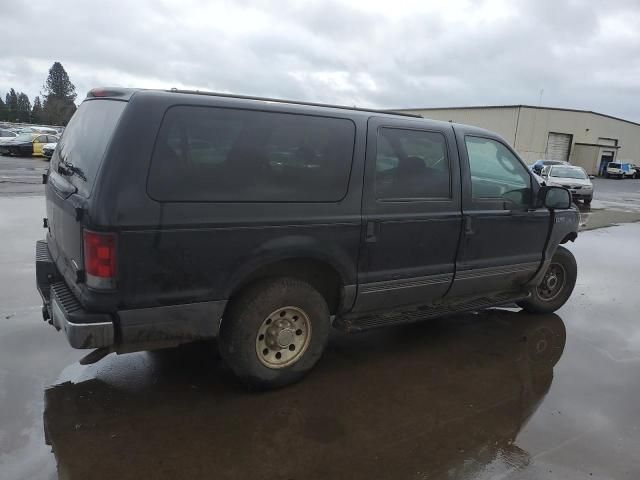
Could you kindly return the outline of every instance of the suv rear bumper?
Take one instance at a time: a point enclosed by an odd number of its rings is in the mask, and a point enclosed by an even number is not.
[[[115,331],[114,323],[110,314],[93,314],[85,311],[65,283],[61,281],[50,285],[50,319],[55,327],[64,331],[71,346],[78,349],[108,347],[114,345]]]
[[[50,255],[46,241],[37,241],[36,246],[36,277],[38,290],[43,300],[43,317],[58,329],[64,331],[71,346],[80,349],[108,347],[119,352],[128,352],[170,346],[188,342],[216,337],[219,329],[219,321],[226,305],[226,301],[201,302],[125,310],[120,310],[114,313],[98,313],[88,312],[80,303],[63,279]]]
[[[43,316],[56,328],[64,331],[71,346],[78,349],[108,347],[114,345],[115,335],[115,328],[113,318],[110,314],[100,313],[90,313],[85,310],[68,287],[59,273],[50,255],[46,241],[37,241],[36,246],[36,272],[37,288],[43,300]]]

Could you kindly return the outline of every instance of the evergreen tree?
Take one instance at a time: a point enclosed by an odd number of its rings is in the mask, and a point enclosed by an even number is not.
[[[7,111],[5,102],[2,99],[0,95],[0,121],[8,120],[7,119]]]
[[[49,74],[43,87],[44,91],[43,116],[43,120],[47,123],[55,125],[66,125],[77,108],[74,102],[76,98],[75,87],[71,82],[67,73],[60,62],[55,62],[49,71]]]
[[[31,113],[31,121],[34,123],[43,123],[43,108],[39,96],[36,96],[34,100],[33,107]]]
[[[7,120],[14,122],[18,120],[18,96],[15,89],[11,88],[9,92],[6,96]]]
[[[31,105],[28,97],[25,93],[21,92],[17,97],[17,118],[19,122],[25,123],[29,123],[31,119]]]

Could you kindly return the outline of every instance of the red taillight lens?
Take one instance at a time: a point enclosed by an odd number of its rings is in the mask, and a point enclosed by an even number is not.
[[[112,233],[102,233],[83,230],[84,250],[84,260],[87,285],[91,287],[100,288],[114,288],[115,282],[117,261],[116,240],[116,235]]]

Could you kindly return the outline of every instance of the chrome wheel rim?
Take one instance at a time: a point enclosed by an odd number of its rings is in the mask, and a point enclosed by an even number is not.
[[[563,266],[558,263],[552,263],[548,268],[540,284],[537,288],[538,296],[544,301],[550,301],[556,298],[563,289],[566,282],[566,272]]]
[[[287,367],[300,359],[308,348],[311,336],[311,322],[306,312],[298,307],[286,306],[276,310],[266,317],[259,329],[256,336],[256,353],[259,360],[265,367],[276,369]]]

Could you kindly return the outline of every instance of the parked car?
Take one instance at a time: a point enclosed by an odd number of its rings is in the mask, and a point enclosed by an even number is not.
[[[10,130],[4,130],[0,131],[0,153],[2,153],[1,148],[2,145],[13,142],[17,135],[16,133]]]
[[[591,204],[593,197],[593,185],[589,176],[583,168],[569,165],[553,165],[548,166],[543,169],[542,175],[545,180],[547,185],[552,186],[561,186],[570,190],[573,200],[581,200],[587,205]]]
[[[632,168],[630,163],[611,162],[607,165],[606,172],[606,178],[616,177],[620,179],[629,178],[635,178],[636,171]]]
[[[33,133],[21,133],[12,140],[3,144],[0,144],[0,154],[5,155],[28,156],[43,156],[42,149],[43,145],[47,143],[57,142],[58,136]]]
[[[542,170],[545,166],[556,165],[569,165],[569,163],[565,161],[553,160],[548,160],[540,159],[533,163],[529,167],[532,171],[538,175],[541,175]]]
[[[0,139],[3,139],[14,138],[18,135],[16,133],[10,130],[6,129],[0,129]]]
[[[624,173],[624,178],[640,178],[640,167],[638,167],[632,162],[628,160],[619,160],[616,162],[620,164],[620,168]]]
[[[49,143],[42,145],[42,150],[43,156],[47,158],[46,159],[50,160],[57,145],[57,141],[53,143]]]
[[[38,126],[34,127],[32,127],[40,133],[52,134],[57,136],[58,134],[58,130],[54,128],[49,127],[45,127]]]
[[[70,121],[53,155],[46,187],[47,239],[36,244],[36,274],[45,319],[64,332],[74,348],[100,348],[83,361],[96,361],[108,352],[131,352],[217,337],[221,355],[243,382],[258,388],[282,386],[300,379],[320,359],[331,327],[353,332],[515,302],[529,312],[553,312],[565,303],[574,288],[577,271],[575,258],[562,244],[577,238],[579,215],[566,188],[540,185],[502,137],[480,128],[379,111],[183,91],[113,89],[92,90]]]

